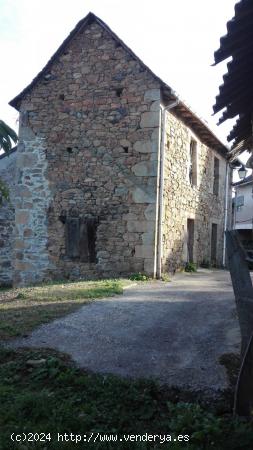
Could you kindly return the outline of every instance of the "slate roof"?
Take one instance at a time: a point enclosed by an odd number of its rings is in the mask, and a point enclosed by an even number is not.
[[[66,47],[75,36],[80,31],[93,22],[97,22],[100,26],[108,32],[112,38],[128,52],[132,57],[134,59],[159,82],[165,104],[178,99],[179,101],[178,105],[173,109],[173,113],[182,119],[200,138],[206,145],[218,151],[222,156],[227,157],[228,153],[228,149],[216,136],[209,128],[185,103],[181,101],[171,87],[168,85],[161,79],[147,66],[135,54],[103,21],[94,14],[90,12],[87,16],[80,21],[78,23],[51,58],[45,66],[25,89],[8,103],[19,111],[22,100],[42,78],[46,76],[52,66],[57,59],[64,51]]]
[[[252,0],[242,0],[235,5],[235,17],[227,23],[227,35],[220,38],[220,48],[214,53],[215,65],[232,56],[232,61],[228,62],[227,67],[227,73],[223,78],[223,83],[219,88],[219,94],[216,98],[216,102],[213,108],[214,114],[225,109],[218,123],[222,124],[225,120],[240,116],[228,137],[228,141],[234,140],[231,154],[236,155],[247,149],[252,147],[252,124],[251,124],[253,109],[253,86],[252,82],[253,74],[253,4]]]

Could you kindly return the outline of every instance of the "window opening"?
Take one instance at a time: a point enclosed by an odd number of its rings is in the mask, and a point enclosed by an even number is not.
[[[219,193],[219,166],[220,162],[218,158],[216,157],[214,157],[214,163],[213,180],[213,193],[214,195],[218,195]]]
[[[191,186],[196,186],[197,184],[197,143],[195,140],[191,139],[190,146],[190,153],[189,172],[189,179]]]

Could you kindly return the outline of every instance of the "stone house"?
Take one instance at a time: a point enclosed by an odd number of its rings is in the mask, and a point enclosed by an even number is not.
[[[159,78],[94,14],[89,13],[74,29],[36,78],[16,97],[9,103],[20,112],[19,147],[11,156],[0,159],[0,171],[10,178],[12,204],[5,204],[0,213],[2,233],[0,261],[5,264],[5,270],[0,271],[1,282],[22,285],[53,279],[106,276],[143,272],[153,276],[180,268],[187,260],[199,263],[210,261],[220,266],[224,262],[223,247],[224,226],[226,226],[227,196],[230,174],[227,162],[227,149],[198,117],[178,98],[170,87]],[[10,170],[1,169],[4,165],[10,165]]]

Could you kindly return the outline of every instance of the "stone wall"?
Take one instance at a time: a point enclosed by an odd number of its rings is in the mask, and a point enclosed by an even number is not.
[[[16,231],[13,242],[14,285],[25,285],[51,279],[72,279],[119,275],[137,272],[145,272],[152,276],[156,275],[158,199],[159,183],[161,82],[99,22],[94,22],[80,26],[77,33],[72,35],[32,86],[23,92],[20,104],[20,137],[17,155],[15,206]],[[164,214],[163,221],[163,271],[172,271],[179,267],[187,260],[187,219],[194,219],[194,260],[199,263],[208,262],[210,258],[210,240],[212,224],[218,224],[217,265],[221,264],[222,258],[225,182],[225,159],[205,146],[179,118],[169,112],[167,116],[167,147],[165,161]],[[198,157],[197,186],[192,187],[189,182],[189,150],[192,135],[197,143]],[[213,173],[214,155],[220,159],[220,179],[218,196],[213,194]]]
[[[20,194],[16,203],[17,237],[15,243],[15,284],[25,284],[52,278],[72,278],[110,275],[141,271],[154,275],[156,256],[155,238],[156,234],[156,208],[158,157],[160,88],[157,80],[97,23],[92,23],[76,35],[53,64],[50,70],[23,99],[20,110],[21,115],[20,142],[18,153],[19,181]],[[83,223],[89,219],[96,220],[96,263],[69,257],[66,245],[67,225],[71,219]]]
[[[199,264],[211,262],[211,235],[212,223],[217,224],[218,237],[217,241],[217,265],[222,266],[223,235],[224,223],[225,187],[226,161],[222,156],[202,143],[198,137],[177,117],[171,111],[167,116],[166,130],[167,134],[167,144],[165,158],[164,216],[163,221],[163,271],[173,271],[183,266],[187,259],[187,219],[194,219],[194,237],[193,260]],[[192,138],[197,144],[197,186],[191,186],[189,179],[189,172],[190,143]],[[218,196],[213,194],[213,172],[214,156],[220,160],[219,188]]]
[[[15,173],[16,151],[7,156],[0,156],[0,178],[4,183],[8,189],[10,198],[9,200],[4,200],[0,206],[0,286],[8,286],[12,284],[13,271],[12,262],[12,249],[15,224],[14,202],[15,194],[14,188]]]
[[[48,163],[46,157],[45,139],[40,137],[35,136],[22,118],[20,129],[19,140],[16,162],[16,184],[14,204],[15,208],[15,230],[13,252],[13,265],[14,267],[13,280],[14,285],[20,286],[38,282],[47,278],[48,271],[50,268],[50,262],[48,256],[48,209],[52,197],[47,178]]]

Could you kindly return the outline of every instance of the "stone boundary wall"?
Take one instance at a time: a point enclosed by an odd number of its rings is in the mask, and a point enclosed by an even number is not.
[[[183,266],[187,260],[187,219],[194,219],[194,261],[199,264],[210,262],[211,254],[211,229],[212,223],[216,223],[218,227],[217,260],[217,265],[222,266],[222,259],[224,220],[225,194],[226,161],[222,156],[202,143],[198,137],[179,118],[168,112],[166,125],[167,139],[165,170],[164,210],[163,227],[163,271],[173,271]],[[189,179],[189,159],[191,138],[197,142],[197,186],[191,186]],[[213,173],[214,155],[220,160],[219,191],[218,197],[213,194]]]
[[[48,209],[51,198],[51,194],[47,177],[47,167],[48,163],[46,157],[45,139],[35,136],[27,126],[21,123],[19,141],[16,160],[16,184],[14,206],[15,204],[15,230],[13,254],[14,268],[13,282],[15,286],[22,286],[35,283],[49,279],[48,274],[50,266],[47,247],[48,245]],[[21,114],[21,121],[24,119]]]
[[[15,195],[14,187],[16,159],[17,152],[12,152],[9,156],[1,157],[0,160],[0,179],[5,183],[9,190],[10,200],[3,200],[3,202],[0,206],[0,286],[8,286],[12,285],[13,274],[12,255],[13,238],[15,225],[14,201]]]

